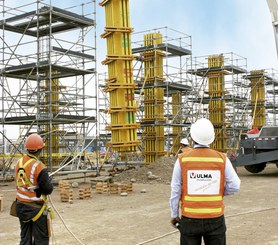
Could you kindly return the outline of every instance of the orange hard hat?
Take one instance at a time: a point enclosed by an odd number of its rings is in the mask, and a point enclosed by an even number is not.
[[[29,135],[26,140],[24,146],[25,149],[27,150],[36,151],[42,149],[45,145],[42,138],[37,134],[35,133],[30,135]]]

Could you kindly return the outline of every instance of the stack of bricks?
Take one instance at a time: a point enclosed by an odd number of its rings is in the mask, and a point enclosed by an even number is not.
[[[82,188],[79,188],[79,199],[86,199],[91,198],[92,194],[92,190],[91,187],[86,187]]]
[[[109,191],[109,187],[107,182],[97,182],[96,185],[96,193],[100,194],[104,193],[108,193]]]
[[[73,200],[73,191],[68,181],[60,180],[59,182],[59,186],[61,202],[72,202]]]
[[[121,186],[120,190],[122,190],[119,192],[123,193],[127,193],[127,185],[124,183],[122,183]]]
[[[118,184],[114,183],[114,184],[111,183],[109,187],[109,193],[112,194],[119,194],[119,189]]]
[[[122,183],[121,186],[121,193],[126,192],[132,192],[133,190],[132,185],[133,187],[132,182],[127,182],[129,183]]]
[[[114,194],[125,193],[131,192],[133,191],[132,182],[124,183],[121,184],[113,183],[108,184],[107,182],[97,182],[96,185],[96,193],[100,194],[105,193]]]
[[[96,185],[96,193],[101,194],[103,193],[103,182],[97,182]]]
[[[133,190],[133,186],[132,182],[128,182],[127,184],[126,182],[127,188],[127,190],[128,192],[132,192]]]
[[[0,211],[2,212],[4,208],[4,198],[2,194],[0,194]]]

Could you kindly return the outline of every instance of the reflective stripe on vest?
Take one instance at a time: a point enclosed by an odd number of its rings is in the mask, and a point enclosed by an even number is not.
[[[211,214],[220,213],[222,212],[222,208],[186,208],[185,206],[184,211],[186,212],[200,214]]]
[[[30,179],[31,183],[34,183],[34,172],[35,172],[37,165],[38,167],[39,162],[37,161],[33,164],[30,175]]]
[[[27,201],[33,202],[38,201],[42,201],[42,198],[38,198],[35,196],[31,197],[27,195],[25,195],[21,192],[22,193],[17,192],[17,196],[21,198],[22,199],[26,200]],[[26,191],[28,195],[28,192],[30,192],[30,191]]]
[[[182,160],[182,162],[220,162],[224,163],[224,160],[222,158],[214,157],[183,157]]]
[[[199,202],[208,201],[220,201],[224,198],[221,196],[184,196],[184,200],[187,201],[193,201],[197,202],[201,201]]]

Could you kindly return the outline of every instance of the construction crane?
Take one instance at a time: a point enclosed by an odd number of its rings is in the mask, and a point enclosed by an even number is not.
[[[267,0],[267,2],[271,15],[272,19],[272,23],[274,30],[275,39],[276,45],[277,59],[278,57],[278,47],[277,49],[278,45],[278,5],[277,0]]]

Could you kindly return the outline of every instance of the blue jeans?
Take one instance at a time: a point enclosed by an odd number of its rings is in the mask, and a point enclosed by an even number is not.
[[[202,241],[202,237],[204,239],[205,245],[226,245],[226,229],[225,220],[224,216],[219,217],[215,218],[203,219],[197,219],[187,218],[182,216],[181,220],[180,229],[181,236],[180,237],[180,245],[201,245]]]

